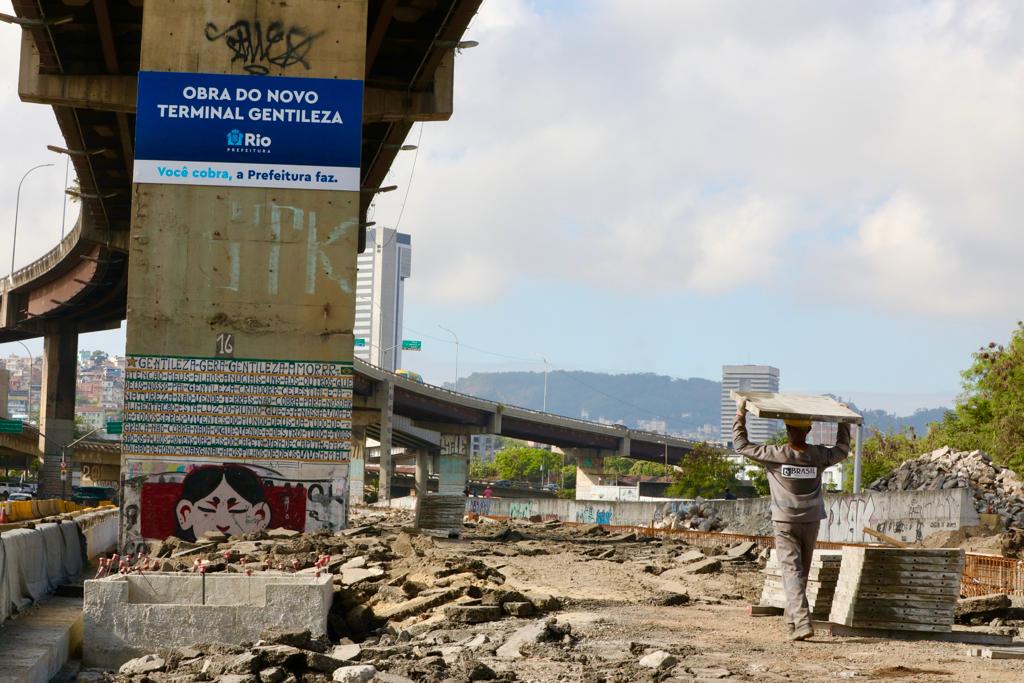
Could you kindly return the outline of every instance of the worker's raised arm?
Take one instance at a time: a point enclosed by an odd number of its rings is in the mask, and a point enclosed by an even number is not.
[[[741,398],[737,403],[737,413],[734,420],[733,429],[733,447],[736,452],[753,461],[758,462],[784,463],[790,460],[784,451],[784,447],[775,445],[758,445],[749,443],[745,420],[746,416],[745,399]]]
[[[838,425],[837,438],[835,446],[824,449],[824,466],[830,466],[840,462],[849,456],[851,437],[851,425],[848,423],[841,423]]]

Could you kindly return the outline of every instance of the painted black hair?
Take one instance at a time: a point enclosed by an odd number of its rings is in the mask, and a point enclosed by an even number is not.
[[[182,493],[180,499],[195,503],[211,493],[224,481],[250,504],[254,505],[267,501],[261,479],[250,469],[241,465],[226,463],[221,465],[204,465],[193,468],[182,482]],[[195,535],[192,529],[182,529],[175,512],[176,536],[184,540],[195,542]]]

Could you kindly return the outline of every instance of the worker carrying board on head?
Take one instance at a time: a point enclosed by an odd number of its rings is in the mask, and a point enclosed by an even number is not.
[[[772,518],[775,540],[775,549],[781,568],[786,601],[785,614],[791,640],[805,640],[814,634],[806,594],[806,585],[820,523],[826,517],[822,492],[822,472],[827,468],[848,458],[851,438],[850,425],[844,422],[839,423],[836,445],[832,447],[808,444],[806,440],[811,428],[811,420],[792,417],[785,419],[788,441],[785,445],[758,445],[749,443],[746,426],[747,397],[733,394],[738,407],[733,427],[734,451],[765,467],[770,490]]]

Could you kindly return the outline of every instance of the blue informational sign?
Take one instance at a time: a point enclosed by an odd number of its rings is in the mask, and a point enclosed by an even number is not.
[[[139,73],[134,174],[135,183],[154,183],[358,191],[362,129],[362,81],[355,80],[143,71]]]

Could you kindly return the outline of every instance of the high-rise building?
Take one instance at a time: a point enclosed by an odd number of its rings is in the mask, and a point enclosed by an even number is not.
[[[749,365],[725,365],[722,372],[721,395],[721,440],[732,447],[732,426],[736,412],[736,404],[729,394],[732,389],[759,392],[779,392],[779,369],[771,366]],[[772,437],[781,427],[780,420],[757,418],[748,413],[747,422],[748,437],[752,443],[763,443]]]
[[[354,336],[356,340],[354,352],[355,357],[392,372],[401,367],[402,326],[404,303],[404,281],[411,275],[411,236],[389,228],[368,228],[366,238],[366,249],[357,256],[357,269]]]

